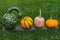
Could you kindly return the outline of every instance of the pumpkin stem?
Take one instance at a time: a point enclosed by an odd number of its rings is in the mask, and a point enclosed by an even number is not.
[[[40,11],[39,17],[41,17],[41,8]]]
[[[52,12],[50,18],[51,20],[52,18]]]
[[[51,13],[50,19],[52,19],[52,15]]]

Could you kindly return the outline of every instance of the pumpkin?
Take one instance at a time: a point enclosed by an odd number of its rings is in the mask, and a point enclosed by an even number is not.
[[[46,22],[46,26],[49,28],[54,28],[58,27],[58,21],[55,19],[48,19]]]
[[[21,21],[21,27],[24,29],[30,29],[32,27],[33,23],[33,21],[31,17],[27,16],[25,17],[22,19],[21,19],[20,23]]]
[[[44,19],[45,18],[41,17],[41,8],[40,10],[40,15],[37,17],[35,17],[34,22],[35,27],[40,28],[42,27],[43,29],[44,25]]]
[[[50,18],[51,19],[46,20],[46,27],[49,28],[57,28],[58,26],[58,20],[52,18],[52,12]]]

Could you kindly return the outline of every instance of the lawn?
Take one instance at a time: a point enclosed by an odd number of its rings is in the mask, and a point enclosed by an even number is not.
[[[3,16],[7,11],[7,9],[11,7],[15,7],[15,6],[19,8],[20,8],[22,14],[22,18],[28,15],[29,16],[33,18],[33,21],[35,17],[39,15],[39,9],[42,9],[42,15],[45,19],[46,20],[49,18],[51,13],[52,13],[53,17],[53,18],[58,20],[59,22],[59,27],[58,25],[59,29],[48,29],[44,30],[42,29],[38,29],[34,31],[4,31],[0,30],[0,40],[60,40],[60,1],[56,0],[49,0],[51,1],[45,0],[47,1],[43,0],[42,1],[38,0],[0,0],[0,19],[1,17],[0,22],[0,26],[2,26],[1,21]],[[52,12],[52,11],[53,11],[54,12]]]

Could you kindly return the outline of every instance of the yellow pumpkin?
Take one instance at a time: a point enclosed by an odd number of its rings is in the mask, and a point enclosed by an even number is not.
[[[46,22],[46,26],[49,28],[56,28],[58,25],[58,21],[55,19],[48,19]]]
[[[33,23],[33,21],[31,17],[27,16],[25,17],[20,21],[21,23],[21,27],[24,29],[30,29],[32,27]]]

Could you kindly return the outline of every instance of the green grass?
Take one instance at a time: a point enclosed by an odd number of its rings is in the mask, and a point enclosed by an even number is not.
[[[38,0],[32,0],[34,1],[30,0],[0,0],[0,19],[1,17],[0,22],[0,27],[1,25],[1,21],[3,16],[7,11],[8,8],[16,6],[16,7],[20,8],[22,14],[22,18],[28,15],[29,16],[33,18],[33,19],[37,16],[39,15],[39,10],[41,7],[42,11],[42,16],[47,20],[50,16],[51,13],[53,13],[53,18],[58,20],[59,22],[59,29],[60,27],[60,1],[56,0],[40,0],[42,1]],[[49,30],[37,29],[39,30],[31,31],[4,31],[0,30],[0,40],[60,40],[60,29],[56,30],[57,29],[50,29],[52,30],[48,29]],[[55,12],[52,12],[53,11]]]

